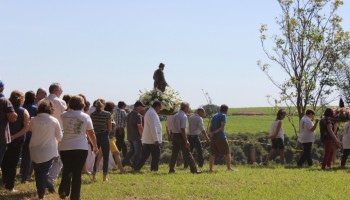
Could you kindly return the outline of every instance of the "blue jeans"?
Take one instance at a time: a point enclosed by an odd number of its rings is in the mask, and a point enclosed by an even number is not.
[[[7,144],[0,144],[0,166],[1,166],[3,159],[4,156],[7,149]]]
[[[33,163],[35,178],[36,182],[36,186],[38,195],[39,198],[43,198],[45,193],[45,190],[47,186],[49,171],[52,165],[52,163],[53,159],[50,160],[43,163]]]
[[[135,170],[140,170],[143,166],[150,155],[152,156],[151,167],[151,171],[158,171],[160,158],[160,145],[150,144],[143,144],[142,147],[142,154],[140,159],[135,167]]]
[[[130,149],[127,154],[125,158],[123,159],[122,164],[125,165],[130,165],[130,160],[134,165],[139,161],[142,151],[142,144],[141,140],[131,140],[130,143]]]
[[[96,134],[96,136],[98,149],[100,149],[102,150],[103,160],[103,172],[105,176],[108,172],[109,155],[110,151],[110,144],[109,137],[107,133],[100,133]],[[93,173],[96,174],[97,168],[97,162],[98,156],[96,156],[95,163],[93,169]]]

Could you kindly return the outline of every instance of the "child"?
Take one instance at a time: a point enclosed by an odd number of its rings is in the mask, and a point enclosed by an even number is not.
[[[343,153],[341,161],[341,168],[345,168],[346,161],[349,155],[350,151],[350,122],[348,122],[350,121],[346,122],[344,129],[344,134],[342,139],[343,149]]]
[[[269,134],[270,137],[272,141],[272,148],[266,159],[264,163],[264,165],[267,165],[268,161],[272,159],[275,155],[277,153],[279,153],[281,162],[282,166],[283,165],[285,161],[284,160],[284,130],[282,125],[282,121],[285,117],[286,116],[286,112],[282,109],[281,109],[277,112],[277,116],[275,121],[273,121],[271,130]]]

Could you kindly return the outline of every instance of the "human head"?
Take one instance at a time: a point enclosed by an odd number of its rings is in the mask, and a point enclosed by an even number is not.
[[[0,93],[3,92],[4,88],[4,82],[3,84],[2,80],[0,80]]]
[[[81,96],[77,95],[73,96],[72,96],[69,102],[68,107],[71,111],[72,110],[80,111],[85,107],[84,100]]]
[[[38,114],[42,113],[53,114],[54,110],[54,108],[52,102],[49,100],[44,100],[40,102],[38,108],[38,112],[37,112]]]
[[[13,92],[12,90],[9,100],[15,108],[16,107],[23,105],[24,101],[24,94],[21,92],[17,90],[14,90]]]
[[[72,96],[68,94],[65,94],[62,98],[66,103],[68,106],[70,101],[72,97]]]
[[[96,111],[100,111],[99,112],[104,110],[105,106],[105,100],[103,99],[97,99],[96,102],[96,106],[95,104],[96,110]]]
[[[181,110],[186,113],[188,113],[189,109],[190,109],[189,105],[190,104],[186,102],[182,102],[180,106],[180,110]]]
[[[107,102],[106,102],[104,110],[109,112],[112,113],[113,113],[115,108],[115,104],[113,102],[109,101]]]
[[[118,108],[121,109],[125,109],[126,107],[126,103],[123,101],[119,101],[118,104]]]
[[[140,101],[136,101],[134,105],[134,109],[139,113],[141,114],[145,109],[145,105]]]
[[[326,110],[324,112],[324,116],[327,117],[333,117],[334,115],[334,113],[332,109],[330,108],[326,108]]]
[[[31,105],[33,105],[35,101],[35,95],[34,91],[29,91],[25,93],[25,97],[24,104]]]
[[[60,83],[52,83],[49,88],[49,90],[50,94],[54,94],[58,97],[60,97],[62,94],[63,93],[62,88]]]
[[[197,109],[196,112],[200,117],[204,117],[206,114],[204,109],[200,107],[200,108]]]
[[[283,109],[279,109],[277,113],[276,118],[278,120],[283,120],[284,119],[286,115],[286,111]]]
[[[156,111],[158,114],[161,110],[161,103],[158,101],[154,101],[152,105],[152,108],[156,110]]]
[[[39,101],[47,97],[47,93],[45,89],[43,88],[38,88],[38,89],[36,93],[36,97],[35,97],[37,101]]]
[[[313,110],[309,109],[308,109],[305,114],[307,116],[312,119],[314,118],[315,114],[315,112]]]
[[[160,63],[159,65],[159,69],[160,69],[164,70],[165,66],[163,63]]]
[[[220,107],[220,112],[226,114],[227,114],[229,108],[228,107],[226,104],[222,104]]]
[[[84,104],[85,104],[84,108],[84,112],[88,112],[90,105],[90,104],[87,100],[85,96],[86,95],[80,94],[77,95],[80,96],[84,99]]]

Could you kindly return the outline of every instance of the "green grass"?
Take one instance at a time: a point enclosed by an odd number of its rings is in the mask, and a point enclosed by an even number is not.
[[[195,175],[191,174],[188,170],[177,169],[176,174],[167,174],[169,168],[165,165],[162,165],[159,172],[155,173],[150,173],[148,164],[139,174],[130,174],[122,175],[112,172],[109,176],[109,182],[102,183],[101,172],[96,183],[91,183],[91,177],[84,175],[81,196],[82,199],[101,199],[105,200],[120,199],[255,199],[259,200],[264,199],[348,199],[350,195],[350,190],[348,189],[349,177],[348,170],[326,171],[321,171],[318,166],[307,169],[289,169],[273,165],[269,167],[249,166],[237,166],[238,171],[232,172],[226,171],[224,166],[215,166],[215,173],[210,173],[205,171],[203,174]],[[36,199],[35,182],[27,184],[20,184],[16,183],[16,187],[22,193],[12,194],[0,189],[0,199]],[[58,199],[58,194],[52,194],[45,196],[49,199]]]

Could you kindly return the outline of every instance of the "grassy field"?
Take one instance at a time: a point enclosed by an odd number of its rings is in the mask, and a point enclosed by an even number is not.
[[[342,199],[348,199],[350,195],[348,184],[350,180],[348,170],[322,171],[316,166],[315,168],[301,169],[286,168],[270,164],[272,165],[268,167],[252,166],[238,166],[236,171],[226,171],[224,166],[215,166],[215,172],[211,173],[207,172],[205,167],[203,174],[193,175],[187,170],[178,169],[176,174],[168,174],[168,166],[162,165],[159,172],[155,173],[151,173],[147,164],[141,173],[120,175],[113,172],[109,175],[109,181],[106,183],[102,183],[101,173],[96,183],[91,182],[91,177],[84,174],[81,195],[81,199],[99,200],[126,199],[255,199],[259,200],[264,199]],[[15,184],[20,193],[9,193],[0,188],[0,199],[36,199],[35,182],[25,184]],[[46,199],[59,199],[57,194],[46,195]]]

